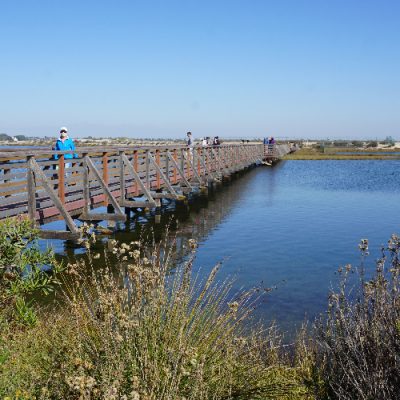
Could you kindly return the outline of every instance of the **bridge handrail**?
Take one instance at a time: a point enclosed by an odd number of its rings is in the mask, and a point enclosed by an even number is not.
[[[120,146],[78,147],[73,151],[60,151],[37,149],[6,152],[0,152],[0,219],[9,216],[28,213],[32,219],[43,220],[63,212],[65,220],[68,213],[94,204],[112,202],[116,209],[120,197],[123,204],[130,203],[129,197],[146,195],[149,200],[145,203],[154,206],[151,191],[168,190],[168,196],[176,197],[174,185],[192,190],[194,186],[202,185],[210,179],[217,180],[233,172],[254,164],[262,159],[262,144],[223,144],[219,146],[196,146],[192,148],[184,145],[172,144],[168,146]],[[70,153],[77,154],[79,158],[65,158]]]
[[[79,153],[98,153],[107,152],[130,151],[150,151],[157,150],[161,151],[171,149],[184,149],[188,150],[192,147],[186,145],[174,144],[169,145],[164,145],[160,146],[156,145],[146,146],[119,146],[94,146],[78,147],[73,151],[58,151],[50,149],[24,149],[8,151],[0,150],[0,159],[5,159],[13,157],[41,156],[48,155],[46,156]],[[197,149],[202,148],[207,149],[214,148],[244,147],[243,146],[249,147],[254,146],[261,146],[261,144],[253,143],[245,144],[222,144],[218,146],[205,146],[197,145],[193,147]]]

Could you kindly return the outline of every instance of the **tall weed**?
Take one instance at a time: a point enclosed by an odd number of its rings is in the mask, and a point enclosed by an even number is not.
[[[341,271],[342,281],[339,291],[330,295],[327,319],[319,321],[316,328],[316,338],[320,344],[317,353],[318,366],[324,378],[328,397],[334,399],[377,399],[382,400],[399,398],[400,382],[400,302],[399,281],[400,265],[399,260],[400,238],[393,234],[387,247],[383,251],[381,259],[377,262],[375,274],[371,280],[366,279],[363,267],[355,271],[359,279],[356,287],[349,285],[349,278],[354,270],[350,265]],[[359,246],[365,256],[368,252],[368,241],[364,239]]]
[[[112,243],[113,255],[107,254],[104,268],[95,269],[91,261],[99,256],[88,251],[88,262],[79,262],[69,266],[64,288],[64,306],[59,315],[49,318],[50,324],[41,319],[37,326],[13,338],[7,349],[9,355],[0,367],[6,373],[0,381],[0,394],[12,396],[19,390],[37,398],[91,399],[309,399],[300,369],[291,366],[282,355],[281,338],[275,328],[256,328],[252,326],[251,314],[258,297],[257,291],[234,292],[230,281],[220,283],[216,280],[219,264],[214,268],[206,280],[202,281],[192,270],[196,244],[191,240],[192,256],[181,266],[172,269],[170,246],[161,243],[146,257],[147,250],[139,243]],[[6,378],[13,383],[5,388]]]

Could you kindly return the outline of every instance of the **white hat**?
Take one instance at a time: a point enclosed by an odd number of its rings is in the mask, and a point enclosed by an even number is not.
[[[68,131],[67,127],[61,127],[60,130],[60,132],[63,131],[69,132]]]

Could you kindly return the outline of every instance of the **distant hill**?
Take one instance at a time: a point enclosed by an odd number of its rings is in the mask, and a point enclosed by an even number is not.
[[[11,141],[13,140],[11,136],[10,136],[5,133],[0,133],[0,141]]]

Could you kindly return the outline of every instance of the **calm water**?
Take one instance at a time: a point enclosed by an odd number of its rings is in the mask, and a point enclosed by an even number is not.
[[[186,208],[164,212],[159,225],[153,224],[154,216],[143,215],[120,226],[121,231],[116,234],[117,239],[129,241],[145,226],[152,226],[159,235],[172,214],[178,223],[176,229],[178,243],[193,237],[200,241],[195,267],[205,276],[217,262],[223,261],[220,279],[235,275],[237,286],[247,288],[257,285],[265,287],[276,287],[259,306],[257,315],[265,320],[276,320],[283,329],[290,331],[306,318],[312,319],[326,308],[328,290],[336,283],[335,270],[348,263],[358,265],[360,261],[358,246],[361,237],[370,239],[371,253],[369,267],[372,270],[381,245],[386,243],[392,233],[400,233],[400,210],[398,206],[400,198],[400,161],[363,160],[353,161],[325,161],[284,161],[272,168],[262,167],[254,169],[217,191],[207,200],[198,200]],[[60,253],[70,253],[75,251],[59,241],[53,241],[54,248]]]

